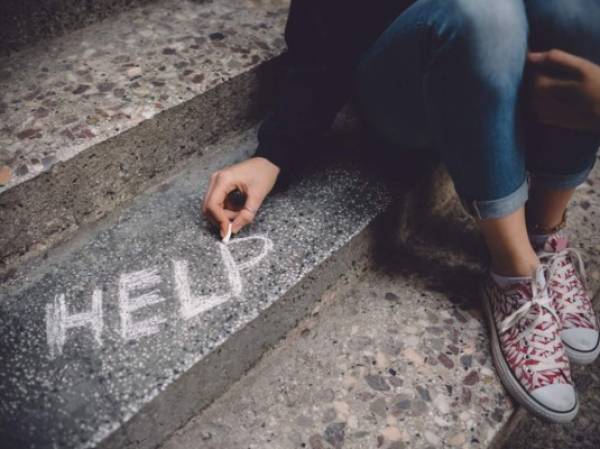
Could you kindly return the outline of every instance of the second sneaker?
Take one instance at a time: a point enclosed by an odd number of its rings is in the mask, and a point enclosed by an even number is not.
[[[600,334],[598,320],[592,306],[592,301],[586,285],[584,264],[580,255],[576,249],[568,247],[568,239],[563,233],[556,233],[544,238],[541,242],[539,237],[531,239],[541,261],[550,267],[549,288],[554,307],[561,322],[561,337],[565,345],[567,355],[573,362],[581,364],[590,364],[600,355]]]

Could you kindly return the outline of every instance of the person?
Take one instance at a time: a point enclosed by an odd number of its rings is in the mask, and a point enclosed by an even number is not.
[[[567,422],[574,418],[580,405],[571,375],[571,363],[591,363],[600,353],[599,326],[586,287],[582,260],[578,252],[568,246],[565,229],[567,207],[576,187],[585,181],[594,165],[600,140],[599,100],[600,26],[600,0],[428,0],[365,2],[343,0],[292,0],[285,32],[288,62],[279,99],[259,128],[255,157],[213,173],[202,207],[204,215],[219,225],[222,237],[231,223],[234,234],[251,222],[272,187],[290,175],[301,160],[317,156],[313,151],[347,98],[353,95],[360,114],[373,133],[394,148],[415,151],[432,144],[447,168],[465,210],[475,218],[490,253],[490,266],[483,284],[482,297],[490,328],[492,355],[501,380],[512,396],[533,412],[552,421]],[[224,208],[226,194],[237,188],[248,194],[246,204],[239,212]]]

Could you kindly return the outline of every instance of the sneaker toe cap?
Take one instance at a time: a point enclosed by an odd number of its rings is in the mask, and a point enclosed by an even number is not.
[[[531,394],[540,404],[556,412],[567,412],[572,410],[576,406],[577,400],[576,392],[573,385],[561,383],[544,386],[535,390]]]
[[[582,328],[576,328],[574,329],[566,329],[562,330],[561,335],[562,341],[572,348],[579,351],[592,351],[598,347],[600,336],[598,331],[592,329]]]

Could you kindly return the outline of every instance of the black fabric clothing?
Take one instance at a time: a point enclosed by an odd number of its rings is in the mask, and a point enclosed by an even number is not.
[[[338,112],[351,96],[353,89],[353,73],[360,56],[401,12],[411,5],[415,0],[374,0],[369,2],[356,0],[292,0],[284,34],[287,47],[284,75],[276,103],[266,116],[258,129],[258,145],[254,155],[268,159],[280,168],[280,180],[289,180],[290,173],[304,160],[320,150],[324,135],[330,128]]]

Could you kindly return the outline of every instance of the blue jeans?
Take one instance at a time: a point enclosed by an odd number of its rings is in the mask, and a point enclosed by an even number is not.
[[[409,8],[396,18],[360,58],[355,71],[356,101],[362,117],[379,138],[393,149],[434,147],[451,175],[457,192],[468,212],[481,219],[506,216],[524,205],[528,197],[528,175],[552,189],[571,189],[584,182],[594,164],[600,136],[540,125],[523,110],[521,89],[527,50],[563,49],[600,64],[600,0],[416,0]]]

